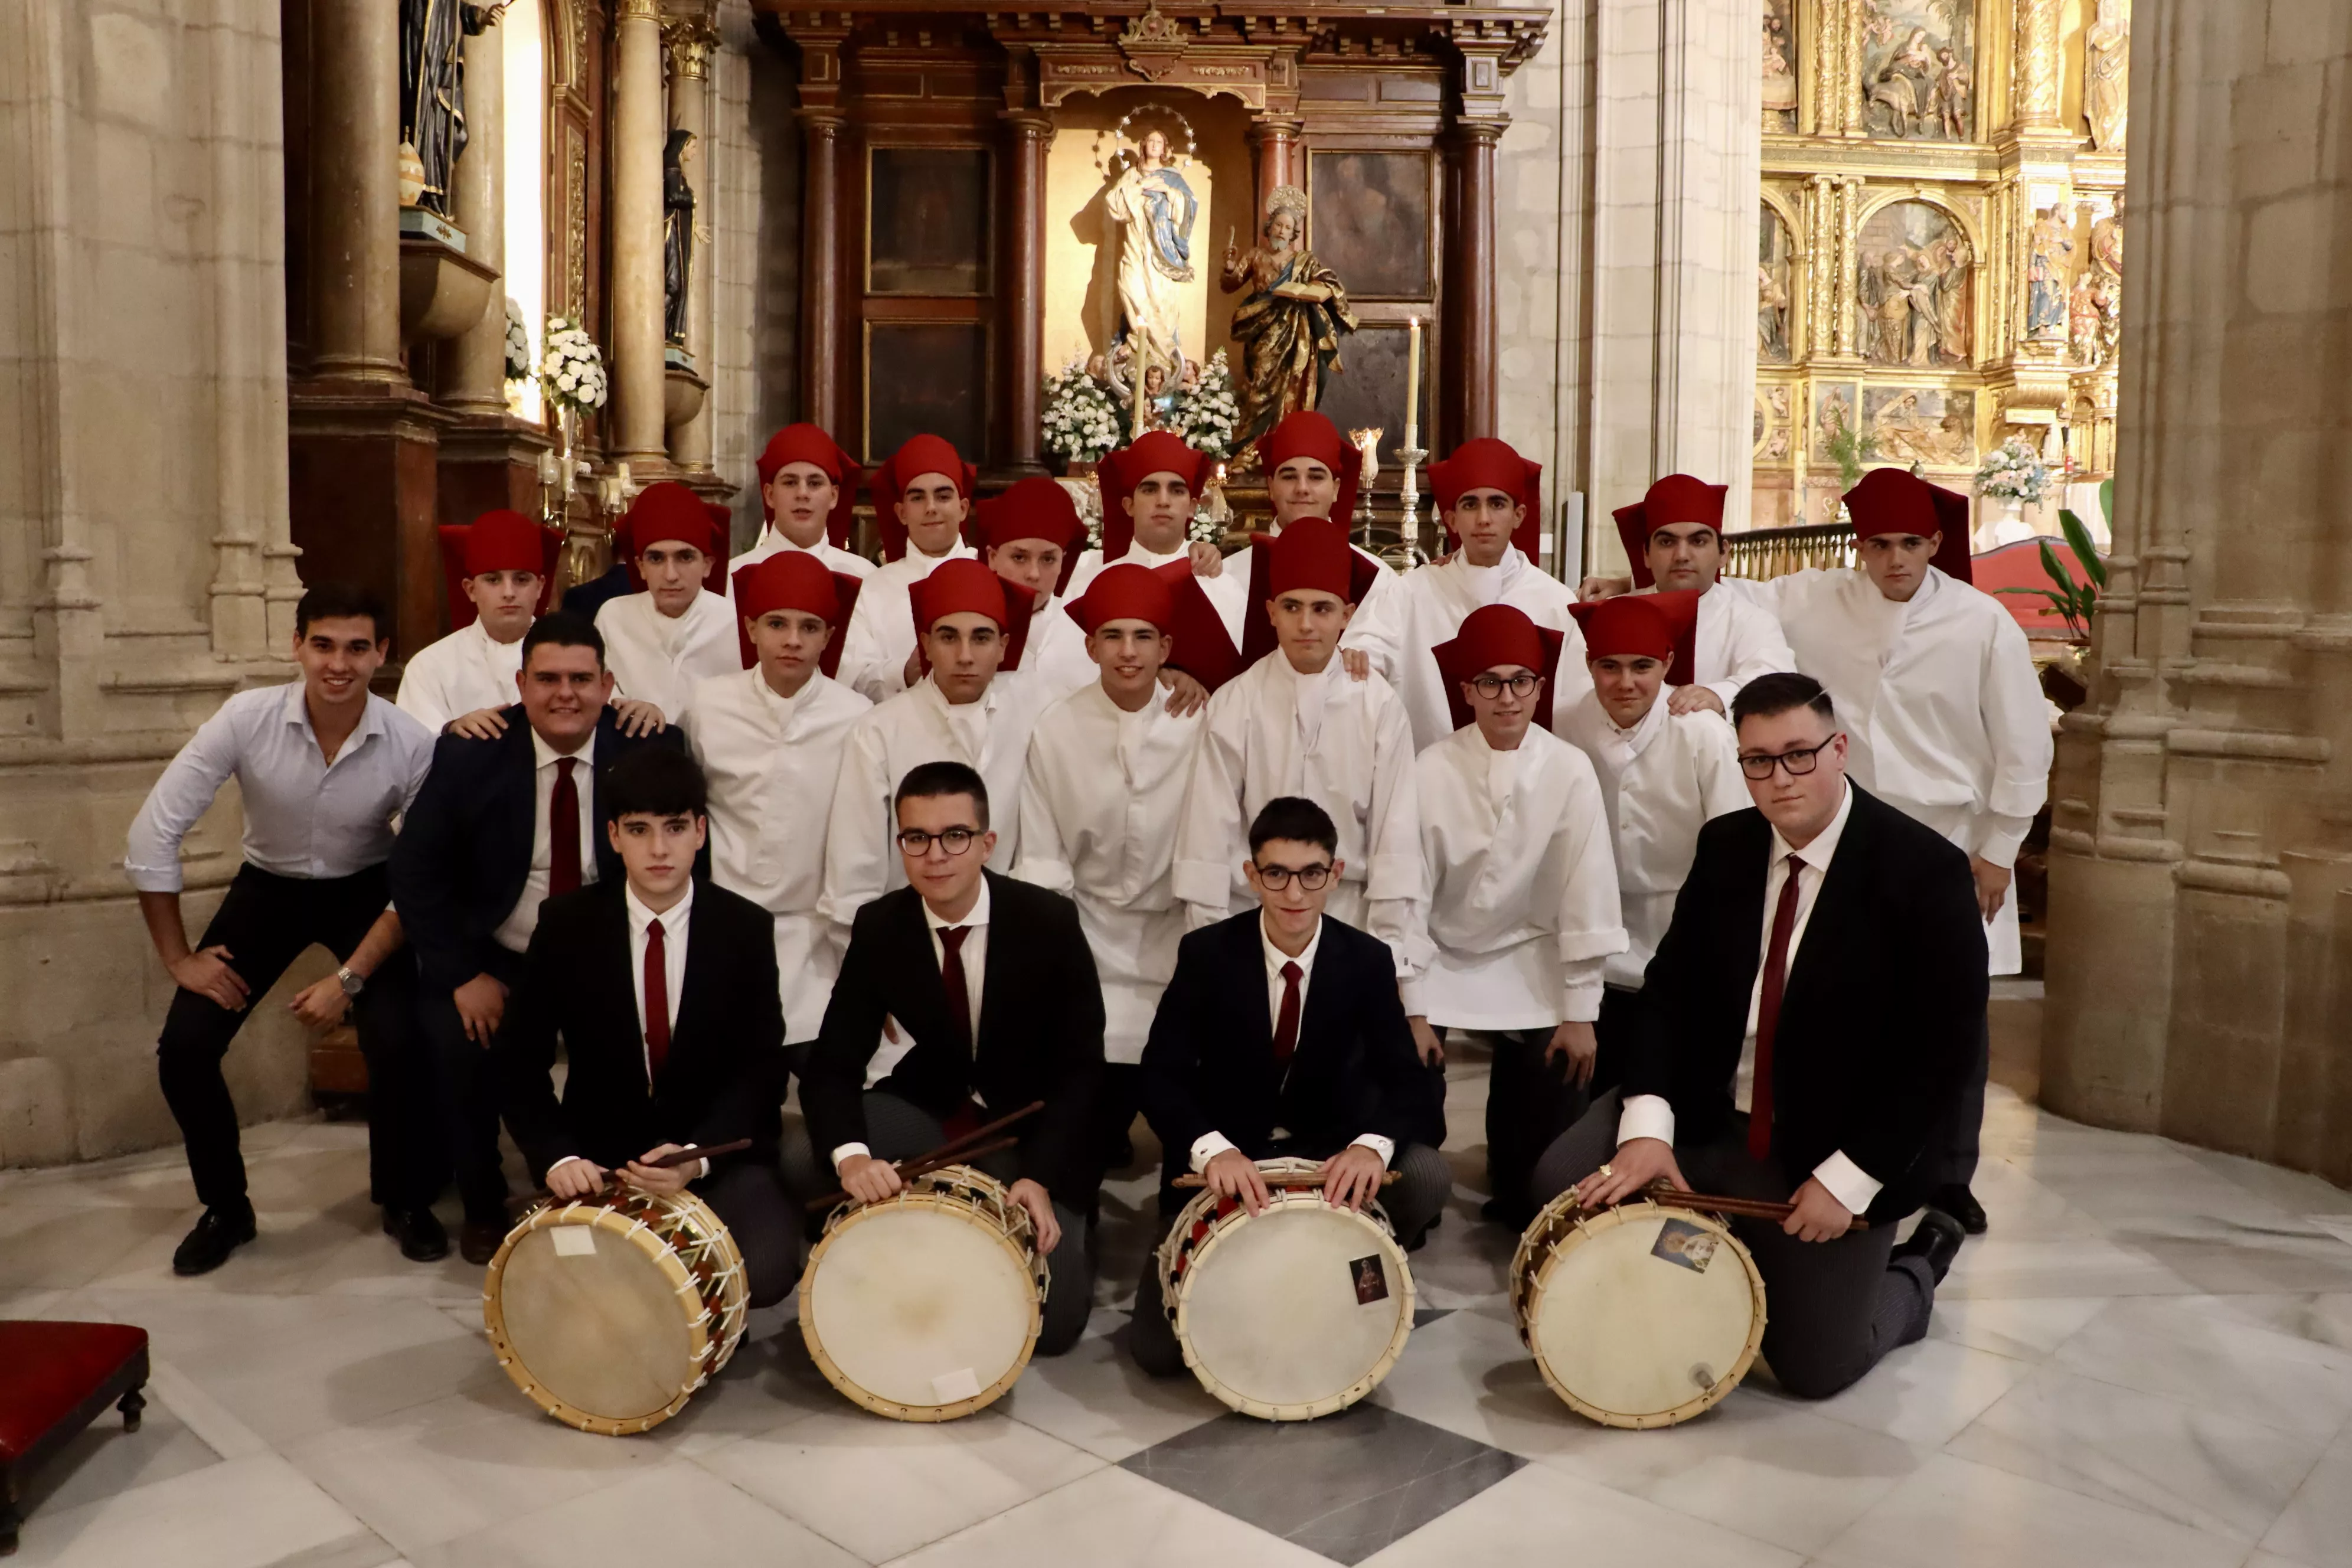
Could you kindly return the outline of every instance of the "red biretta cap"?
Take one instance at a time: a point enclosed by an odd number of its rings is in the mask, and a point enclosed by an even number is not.
[[[1852,519],[1857,542],[1889,532],[1930,537],[1941,532],[1942,540],[1930,563],[1962,583],[1973,582],[1969,502],[1967,496],[1930,484],[1901,468],[1889,467],[1872,470],[1843,498]]]
[[[1066,612],[1089,636],[1108,623],[1119,620],[1140,620],[1172,635],[1173,600],[1169,585],[1154,570],[1132,563],[1111,565],[1093,578],[1086,594],[1067,604]]]
[[[1331,593],[1351,605],[1360,605],[1384,568],[1357,553],[1350,546],[1346,530],[1327,518],[1301,518],[1287,525],[1280,534],[1251,534],[1251,585],[1244,617],[1244,644],[1239,656],[1244,668],[1275,650],[1278,641],[1265,605],[1279,595],[1302,588]]]
[[[1096,465],[1103,508],[1103,547],[1105,562],[1118,562],[1132,545],[1134,524],[1129,504],[1136,489],[1153,473],[1171,472],[1181,477],[1197,497],[1213,460],[1170,432],[1151,430],[1126,447],[1108,454]]]
[[[940,563],[930,574],[909,587],[919,654],[924,636],[941,617],[961,613],[979,614],[993,621],[1007,637],[1007,651],[1000,669],[1017,668],[1037,599],[1028,589],[1003,579],[981,562],[969,558],[957,558]],[[929,669],[927,655],[921,658],[922,668]]]
[[[490,572],[516,570],[537,573],[542,580],[535,613],[544,613],[552,600],[554,570],[562,542],[562,532],[544,527],[510,510],[499,509],[482,513],[469,525],[439,524],[436,530],[444,568],[452,630],[461,629],[475,621],[478,613],[462,587],[467,579]]]
[[[1465,617],[1454,638],[1431,649],[1440,671],[1455,730],[1474,722],[1473,713],[1459,687],[1488,669],[1522,666],[1544,677],[1544,685],[1536,700],[1535,723],[1549,730],[1557,673],[1565,638],[1563,632],[1538,626],[1524,612],[1515,606],[1498,604],[1483,606]]]
[[[1450,542],[1455,541],[1449,516],[1461,495],[1471,490],[1489,489],[1502,491],[1525,509],[1526,516],[1513,531],[1511,542],[1532,562],[1538,558],[1542,525],[1539,483],[1541,465],[1524,459],[1507,444],[1493,437],[1480,437],[1463,443],[1449,458],[1430,467],[1429,477],[1441,518]]]
[[[1282,463],[1294,458],[1309,458],[1325,463],[1338,480],[1339,493],[1331,510],[1334,517],[1344,520],[1355,515],[1360,458],[1346,442],[1335,424],[1319,411],[1303,410],[1289,414],[1255,443],[1264,475],[1269,481]]]
[[[925,473],[940,473],[955,484],[959,494],[968,501],[973,498],[977,469],[963,460],[951,444],[938,436],[925,434],[912,437],[872,472],[869,487],[887,560],[896,561],[905,555],[908,544],[906,531],[895,510],[908,484]]]
[[[1055,592],[1066,590],[1085,540],[1085,527],[1070,493],[1056,479],[1043,476],[1031,476],[1017,482],[997,496],[980,502],[977,510],[982,538],[991,550],[1000,549],[1020,539],[1038,540],[1062,548],[1064,555]]]
[[[1685,474],[1672,474],[1652,483],[1642,502],[1616,510],[1613,513],[1636,586],[1650,588],[1655,580],[1646,563],[1646,548],[1652,533],[1658,528],[1678,523],[1701,523],[1719,532],[1728,486],[1710,485]]]
[[[1666,682],[1672,685],[1690,685],[1695,674],[1695,633],[1699,594],[1689,590],[1668,593],[1625,595],[1569,606],[1585,640],[1587,659],[1607,656],[1673,658]]]
[[[727,595],[728,579],[725,568],[732,518],[728,508],[707,502],[687,487],[674,481],[659,481],[644,489],[631,504],[617,541],[629,563],[632,582],[641,592],[645,584],[635,562],[644,551],[664,541],[677,541],[692,546],[712,558],[713,568],[705,582],[705,589],[723,598]]]
[[[739,616],[754,621],[777,610],[795,610],[819,616],[838,633],[847,623],[862,584],[856,577],[830,571],[814,554],[787,549],[739,570],[733,576],[733,594]],[[836,674],[844,639],[837,635],[830,639],[820,659],[820,668],[830,678]],[[758,662],[747,633],[740,637],[740,652],[746,669]]]
[[[774,433],[757,461],[764,519],[772,523],[774,509],[767,502],[765,489],[783,468],[794,462],[806,462],[824,471],[837,488],[836,500],[825,522],[827,541],[836,547],[845,547],[853,531],[856,494],[862,478],[862,469],[823,429],[812,424],[795,423]]]

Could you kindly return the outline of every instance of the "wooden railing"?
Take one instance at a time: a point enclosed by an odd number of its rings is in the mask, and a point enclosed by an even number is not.
[[[1723,534],[1725,557],[1723,574],[1754,580],[1768,580],[1813,567],[1853,566],[1856,563],[1855,541],[1850,525],[1835,524],[1759,530]]]

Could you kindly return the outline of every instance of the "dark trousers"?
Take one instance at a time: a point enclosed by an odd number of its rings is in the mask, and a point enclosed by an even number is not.
[[[1938,1185],[1969,1186],[1979,1163],[1981,1128],[1989,1078],[1989,1018],[1972,1065],[1954,1107],[1952,1122],[1941,1144],[1944,1150]]]
[[[505,1226],[509,1190],[500,1153],[499,1088],[493,1051],[497,1037],[486,1045],[468,1039],[450,993],[437,991],[422,998],[419,1022],[433,1058],[435,1108],[468,1222]],[[509,988],[509,1006],[522,973],[522,956],[493,944],[487,972]]]
[[[1568,1081],[1565,1059],[1546,1060],[1544,1052],[1554,1030],[1546,1028],[1478,1034],[1491,1050],[1490,1078],[1485,1115],[1489,1189],[1508,1222],[1523,1226],[1536,1207],[1528,1197],[1528,1184],[1534,1164],[1551,1137],[1576,1119],[1586,1103],[1586,1090]]]
[[[1082,1335],[1092,1310],[1096,1271],[1088,1216],[1094,1194],[1053,1194],[1053,1208],[1063,1233],[1055,1251],[1045,1258],[1049,1286],[1035,1353],[1055,1356],[1066,1352]],[[874,1157],[895,1163],[927,1152],[949,1142],[941,1121],[900,1097],[870,1089],[862,1096],[869,1151]],[[784,1157],[786,1187],[807,1201],[836,1188],[828,1151],[814,1150],[804,1131],[787,1132]],[[970,1163],[988,1175],[1009,1184],[1019,1176],[1018,1149],[1008,1149]]]
[[[1800,1398],[1826,1398],[1856,1382],[1890,1351],[1925,1337],[1936,1283],[1925,1259],[1891,1259],[1895,1226],[1889,1221],[1823,1244],[1797,1241],[1773,1222],[1738,1218],[1728,1223],[1753,1256],[1768,1295],[1768,1323],[1760,1349],[1783,1389]],[[1746,1150],[1747,1116],[1735,1113],[1721,1138],[1696,1147],[1676,1146],[1676,1162],[1694,1189],[1720,1194],[1787,1202],[1798,1185],[1772,1157],[1758,1162]],[[1557,1138],[1537,1164],[1532,1194],[1546,1203],[1600,1168],[1615,1151],[1621,1095],[1613,1090],[1600,1097],[1582,1119]]]
[[[1424,1144],[1407,1144],[1397,1150],[1391,1166],[1400,1179],[1382,1192],[1380,1200],[1402,1245],[1415,1246],[1442,1210],[1452,1190],[1452,1173],[1440,1152]],[[1129,1336],[1129,1352],[1140,1368],[1152,1376],[1171,1376],[1184,1370],[1183,1353],[1166,1310],[1157,1256],[1158,1247],[1179,1217],[1171,1212],[1164,1217],[1152,1248],[1147,1253],[1138,1286]]]
[[[301,952],[316,943],[346,961],[388,904],[388,878],[382,865],[340,879],[294,879],[242,866],[196,946],[226,946],[229,965],[248,986],[249,1008],[233,1012],[185,988],[175,991],[158,1042],[158,1068],[163,1091],[182,1131],[197,1196],[205,1206],[238,1210],[247,1202],[236,1112],[221,1068],[226,1049],[256,1006]],[[351,1011],[369,1071],[371,1197],[386,1207],[409,1208],[429,1205],[439,1184],[441,1154],[430,1111],[430,1079],[414,1033],[415,967],[410,952],[396,951],[370,978]]]
[[[1100,1162],[1107,1170],[1122,1169],[1132,1161],[1131,1131],[1139,1106],[1141,1074],[1140,1064],[1109,1063],[1105,1066],[1097,1097],[1102,1136]]]
[[[787,1194],[780,1170],[773,1163],[749,1152],[725,1160],[709,1177],[692,1184],[690,1190],[709,1205],[727,1228],[744,1259],[749,1303],[753,1308],[768,1307],[782,1300],[798,1281],[802,1269],[799,1208]]]

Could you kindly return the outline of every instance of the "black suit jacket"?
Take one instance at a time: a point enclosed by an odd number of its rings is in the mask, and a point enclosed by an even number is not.
[[[984,871],[991,903],[982,1004],[970,1053],[957,1037],[918,891],[907,887],[886,894],[860,909],[803,1082],[803,1102],[820,1156],[845,1143],[867,1142],[862,1100],[865,1075],[887,1015],[913,1044],[877,1087],[944,1120],[975,1090],[992,1114],[1004,1114],[1042,1099],[1045,1108],[1020,1125],[1019,1170],[1062,1201],[1082,1209],[1102,1174],[1092,1121],[1103,1068],[1104,1010],[1097,972],[1073,902],[1060,894]]]
[[[495,962],[493,933],[511,911],[528,879],[536,823],[535,757],[528,719],[519,703],[504,710],[508,729],[497,739],[483,742],[445,732],[436,742],[431,770],[396,838],[390,868],[393,899],[407,940],[416,952],[427,994],[453,992]],[[635,739],[622,733],[609,707],[599,717],[594,743],[596,775],[639,746],[659,745],[685,751],[685,741],[675,726]],[[601,830],[593,835],[599,881],[615,884],[623,874],[621,862]],[[582,805],[592,824],[599,824],[599,777],[582,781]],[[697,872],[708,875],[707,846]]]
[[[611,1168],[665,1142],[711,1145],[749,1137],[756,1146],[733,1158],[775,1159],[784,1085],[783,1027],[772,915],[737,894],[698,879],[688,925],[686,963],[670,1044],[661,1070],[648,1086],[622,879],[617,878],[546,900],[494,1049],[502,1112],[535,1174],[572,1154]],[[570,1066],[560,1102],[550,1077],[560,1034]]]
[[[1291,1133],[1288,1149],[1305,1157],[1326,1158],[1367,1131],[1404,1143],[1442,1144],[1444,1123],[1433,1078],[1418,1058],[1396,984],[1392,956],[1385,942],[1327,916],[1307,982],[1297,1042],[1286,1073],[1276,1062],[1260,914],[1255,909],[1184,936],[1173,974],[1158,1008],[1142,1058],[1141,1105],[1164,1150],[1163,1185],[1190,1168],[1190,1149],[1202,1134],[1218,1131],[1255,1160],[1271,1155],[1276,1126]]]
[[[1931,1134],[1951,1112],[1986,1023],[1988,952],[1967,854],[1901,812],[1852,785],[1852,808],[1787,976],[1773,1052],[1774,1152],[1793,1183],[1839,1150],[1884,1186],[1868,1217],[1895,1219],[1917,1207],[1930,1181],[1920,1158]],[[1694,865],[1678,895],[1671,924],[1644,975],[1643,1026],[1625,1071],[1624,1093],[1664,1095],[1674,1106],[1677,1144],[1697,1146],[1727,1134],[1752,988],[1761,963],[1772,827],[1752,808],[1712,819],[1700,831]]]

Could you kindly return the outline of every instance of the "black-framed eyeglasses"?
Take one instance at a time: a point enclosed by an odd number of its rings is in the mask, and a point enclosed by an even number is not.
[[[1749,780],[1762,782],[1770,778],[1776,766],[1781,767],[1792,777],[1809,775],[1816,770],[1820,752],[1828,748],[1837,737],[1833,736],[1830,740],[1811,748],[1796,749],[1775,754],[1742,753],[1738,760],[1743,774]]]
[[[1295,877],[1302,889],[1312,891],[1322,889],[1331,878],[1332,867],[1327,863],[1295,869],[1279,866],[1255,865],[1258,879],[1271,890],[1280,891],[1287,888]]]
[[[1480,674],[1472,680],[1471,684],[1480,696],[1490,700],[1496,699],[1506,688],[1516,697],[1524,699],[1532,695],[1539,684],[1542,677],[1523,670],[1516,675],[1506,678],[1488,672]]]
[[[950,827],[936,834],[919,829],[904,829],[896,834],[896,841],[904,853],[919,858],[927,853],[933,842],[937,842],[948,855],[956,856],[965,853],[980,835],[979,830],[960,826]]]

